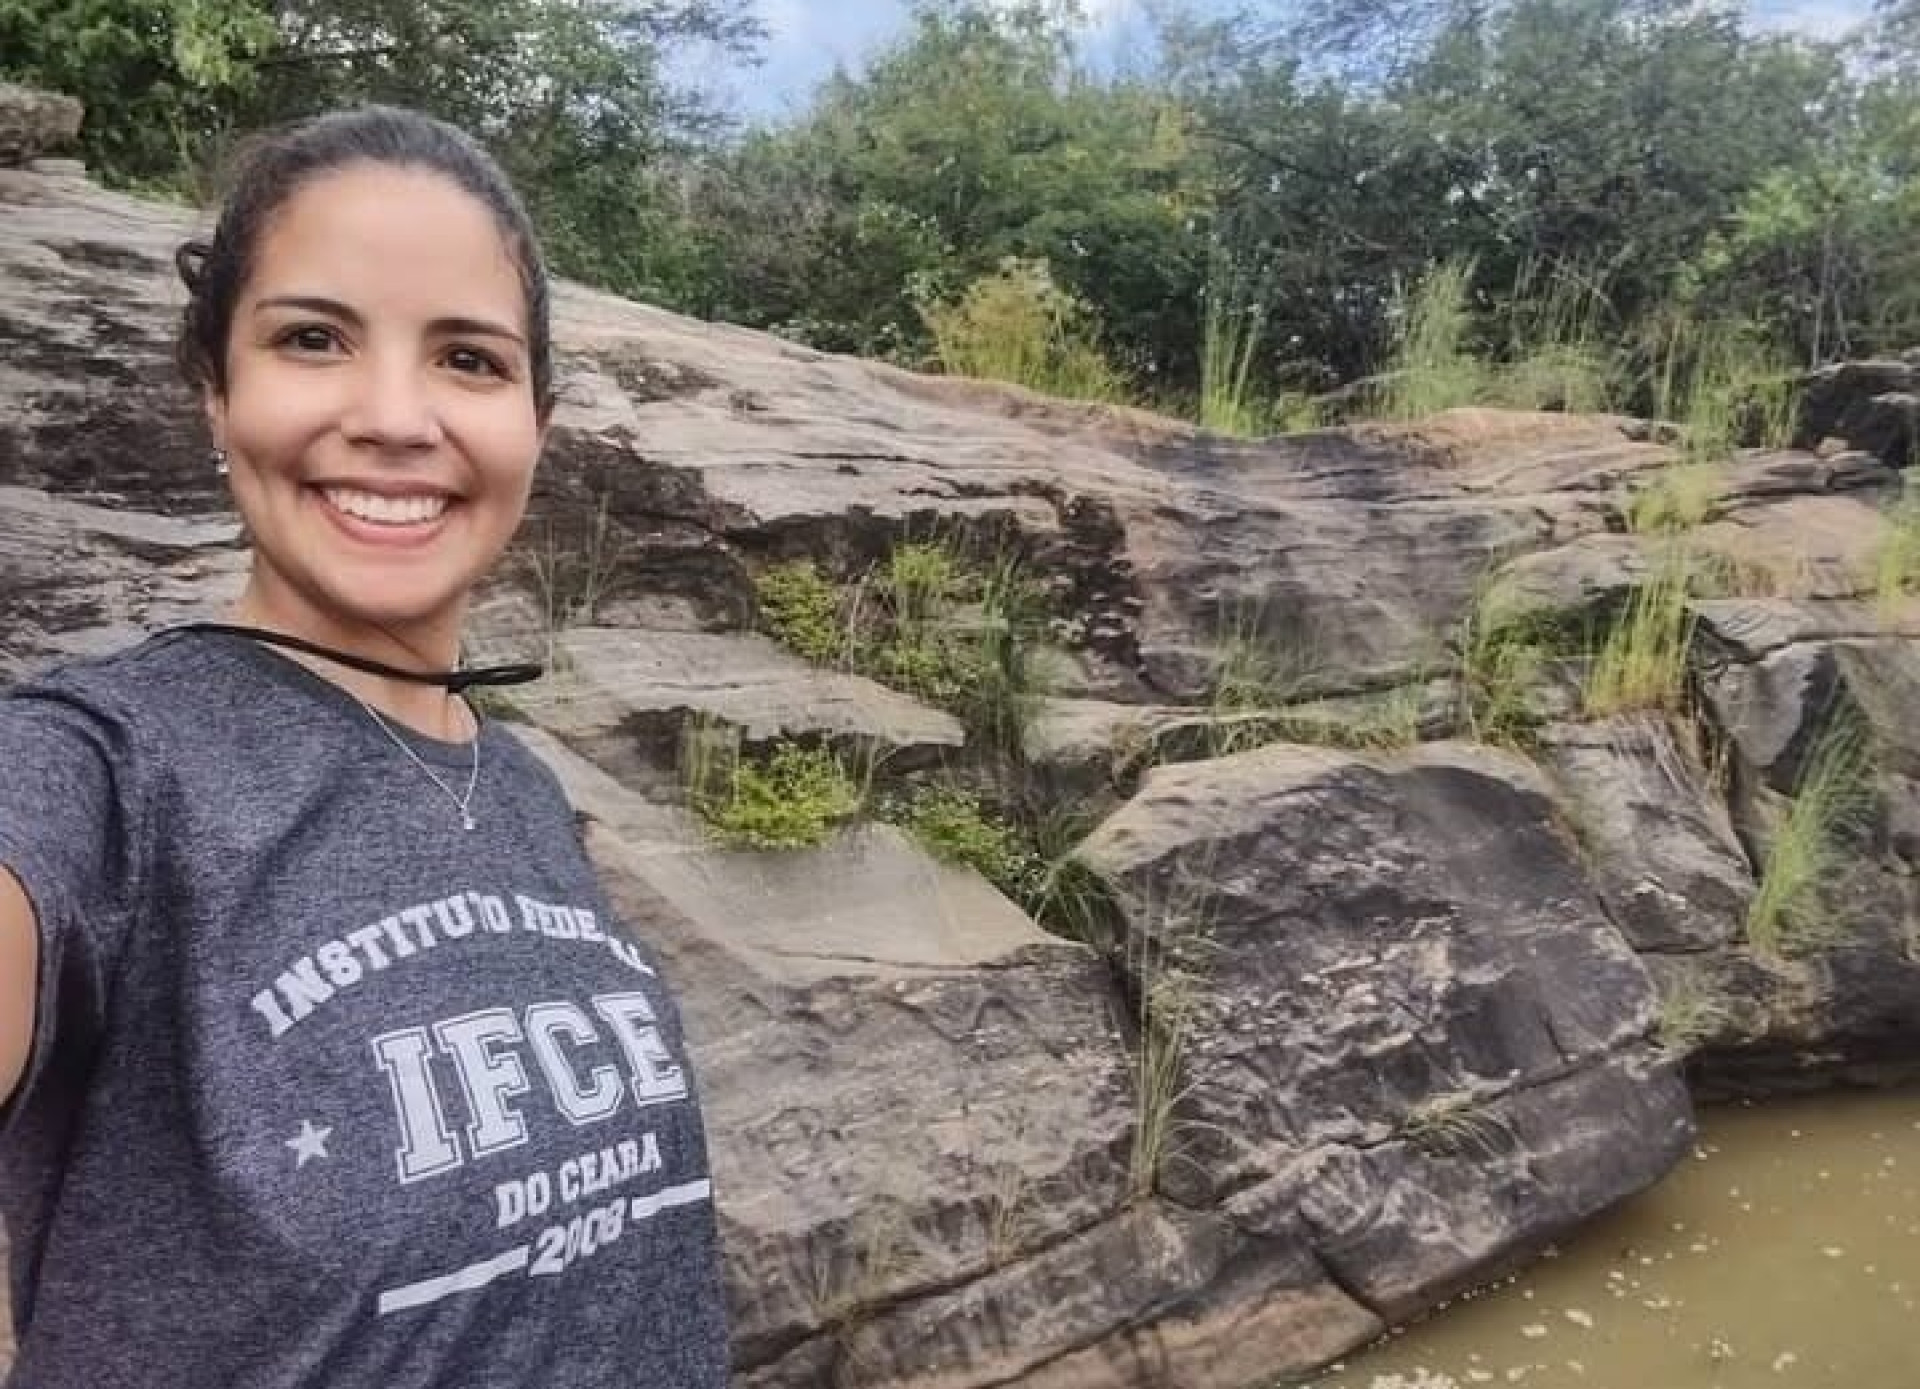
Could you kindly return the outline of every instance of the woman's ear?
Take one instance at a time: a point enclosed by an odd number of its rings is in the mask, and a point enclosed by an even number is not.
[[[207,420],[212,447],[218,451],[224,451],[226,427],[226,401],[224,395],[209,383],[201,389],[202,408]]]

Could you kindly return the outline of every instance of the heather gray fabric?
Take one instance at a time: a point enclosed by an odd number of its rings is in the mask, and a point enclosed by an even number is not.
[[[706,1156],[678,1018],[652,960],[612,922],[557,782],[506,730],[486,724],[470,833],[449,801],[345,693],[288,658],[241,637],[177,633],[43,677],[0,698],[0,860],[25,882],[41,922],[41,1009],[27,1077],[0,1122],[0,1204],[12,1235],[12,1299],[20,1343],[15,1389],[351,1389],[718,1388],[726,1382],[726,1333]],[[456,792],[470,771],[468,748],[402,735]]]

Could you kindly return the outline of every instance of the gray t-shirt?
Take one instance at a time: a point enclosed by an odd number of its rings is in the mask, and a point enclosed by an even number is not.
[[[470,832],[452,803],[345,692],[274,650],[233,635],[170,632],[112,657],[71,665],[0,697],[0,860],[25,883],[41,924],[40,1008],[27,1074],[0,1121],[0,1202],[12,1240],[12,1302],[20,1344],[14,1388],[427,1389],[718,1389],[727,1382],[725,1318],[707,1160],[679,1018],[650,954],[612,920],[557,782],[504,727],[485,724]],[[395,729],[455,794],[465,790],[471,751]]]

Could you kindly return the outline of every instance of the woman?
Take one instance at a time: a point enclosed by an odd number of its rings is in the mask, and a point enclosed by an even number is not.
[[[254,547],[250,578],[228,623],[163,632],[122,653],[57,670],[0,699],[0,1190],[11,1241],[18,1389],[315,1386],[713,1389],[726,1381],[725,1327],[705,1151],[677,1015],[648,955],[616,930],[553,776],[456,693],[489,673],[453,674],[468,597],[520,523],[552,402],[546,280],[527,217],[495,165],[459,131],[411,112],[374,108],[323,117],[260,141],[243,162],[211,243],[182,249],[188,293],[180,351]]]

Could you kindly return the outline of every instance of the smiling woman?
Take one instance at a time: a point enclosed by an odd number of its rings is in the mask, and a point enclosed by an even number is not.
[[[411,112],[371,108],[323,117],[259,141],[245,157],[212,239],[180,253],[189,296],[179,353],[253,547],[249,581],[226,622],[164,631],[125,651],[48,672],[0,698],[0,1202],[11,1239],[18,1389],[226,1385],[233,1389],[587,1389],[630,1380],[675,1389],[721,1389],[727,1374],[726,1326],[704,1136],[680,1022],[650,949],[609,909],[557,781],[512,734],[458,697],[469,684],[528,671],[452,671],[471,593],[521,522],[552,403],[546,279],[524,211],[490,159],[457,130]]]

